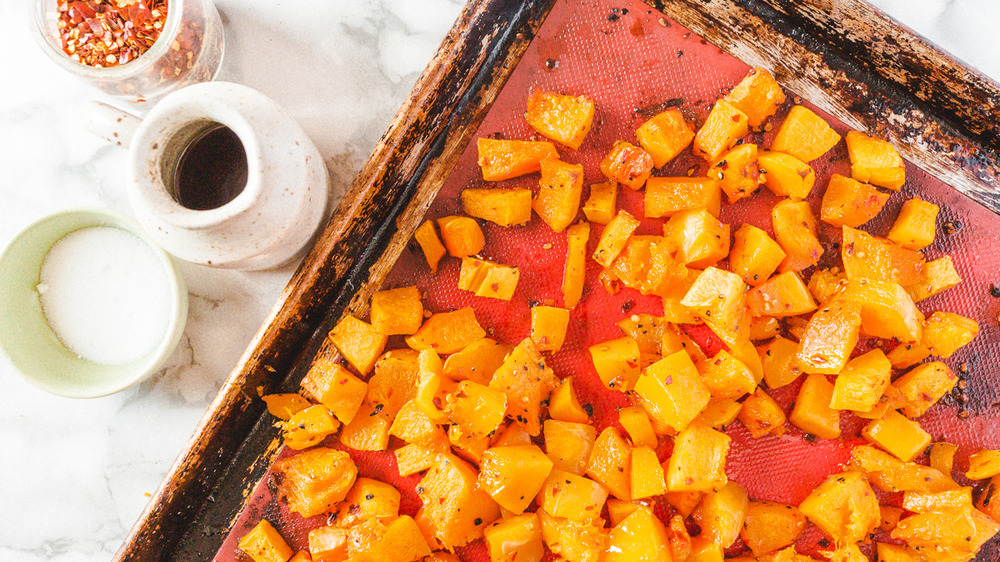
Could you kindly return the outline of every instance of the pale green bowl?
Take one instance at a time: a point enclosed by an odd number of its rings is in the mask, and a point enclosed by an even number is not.
[[[184,330],[188,306],[186,285],[178,267],[172,258],[144,233],[140,225],[126,215],[106,209],[82,208],[64,211],[45,217],[28,226],[15,237],[0,256],[0,348],[25,379],[47,392],[71,398],[93,398],[115,393],[139,382],[158,370],[176,347]],[[73,231],[92,226],[115,227],[133,234],[150,246],[163,264],[172,292],[170,307],[171,315],[165,337],[149,354],[133,362],[119,365],[103,365],[81,358],[64,346],[50,328],[44,316],[37,291],[43,259],[56,242]]]

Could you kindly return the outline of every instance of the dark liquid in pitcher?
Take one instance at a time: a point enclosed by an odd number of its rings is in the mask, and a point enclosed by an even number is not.
[[[248,175],[247,155],[243,145],[236,133],[226,126],[220,124],[206,130],[193,140],[183,152],[179,161],[176,178],[176,196],[179,203],[186,208],[194,210],[209,210],[223,206],[237,197],[246,186]]]

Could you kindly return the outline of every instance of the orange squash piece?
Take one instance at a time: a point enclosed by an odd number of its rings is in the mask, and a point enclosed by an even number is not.
[[[880,349],[876,349],[849,361],[837,377],[830,403],[830,407],[839,410],[851,410],[863,412],[868,412],[876,406],[889,384],[892,368],[890,361]]]
[[[926,450],[931,441],[931,435],[923,430],[919,424],[907,418],[895,410],[891,410],[882,418],[871,422],[862,431],[863,437],[905,462],[910,462]]]
[[[552,370],[548,366],[530,338],[526,338],[508,356],[502,365],[494,374],[489,386],[506,394],[508,399],[507,416],[521,423],[530,435],[537,436],[541,430],[541,415],[544,401],[558,384],[558,380]]]
[[[815,179],[815,172],[808,164],[789,154],[772,151],[759,151],[758,156],[758,165],[763,173],[762,178],[765,186],[775,195],[799,199],[804,199],[808,197],[814,185]]]
[[[720,99],[715,103],[704,124],[698,131],[693,142],[693,152],[708,161],[713,162],[717,160],[721,154],[736,144],[737,140],[746,135],[749,129],[749,123],[747,115],[730,102],[724,99]]]
[[[719,338],[731,346],[735,346],[740,341],[746,339],[749,329],[749,314],[746,306],[745,285],[740,277],[734,273],[712,267],[710,267],[701,272],[679,303],[698,318],[705,322]]]
[[[419,244],[432,273],[436,273],[440,259],[446,255],[447,250],[438,237],[432,221],[425,221],[421,226],[417,228],[414,234],[414,238]]]
[[[844,226],[857,227],[873,219],[882,209],[889,198],[889,194],[881,192],[875,187],[838,174],[832,174],[822,202],[820,219],[835,226]]]
[[[670,217],[681,211],[690,211],[705,210],[715,217],[719,216],[721,201],[721,188],[718,180],[709,178],[669,177],[651,177],[646,182],[644,201],[644,214],[648,218]]]
[[[825,376],[813,374],[808,376],[804,382],[797,397],[792,411],[788,418],[791,423],[806,432],[824,439],[836,439],[840,437],[841,433],[839,422],[839,411],[833,409],[829,406],[835,386],[827,380]]]
[[[757,388],[753,394],[746,398],[739,411],[738,418],[755,439],[771,434],[782,435],[785,431],[784,424],[787,418],[780,406],[761,388]]]
[[[808,519],[836,541],[855,543],[865,539],[878,526],[880,519],[879,502],[863,473],[851,471],[831,475],[821,484],[800,504],[799,509]]]
[[[799,345],[794,341],[778,336],[763,346],[759,348],[764,374],[764,380],[769,388],[776,389],[791,383],[803,373],[798,369],[797,354]]]
[[[664,236],[677,248],[677,256],[681,262],[689,267],[701,269],[714,265],[729,254],[730,246],[730,226],[720,221],[704,209],[694,211],[682,211],[673,215],[663,227]]]
[[[481,138],[477,139],[478,161],[482,171],[483,179],[487,181],[500,181],[539,171],[539,167],[542,160],[551,159],[558,159],[559,156],[554,145],[549,142]]]
[[[757,383],[754,375],[744,363],[725,350],[720,350],[715,356],[698,364],[698,370],[701,374],[704,383],[714,397],[730,398],[737,399],[755,390]]]
[[[419,289],[413,286],[394,289],[378,291],[373,294],[371,304],[371,320],[372,326],[377,332],[387,335],[407,335],[412,334],[418,330],[423,321],[423,307]]]
[[[519,268],[476,258],[464,257],[460,268],[458,284],[459,289],[472,292],[477,296],[508,301],[512,298],[517,286],[520,276]]]
[[[667,482],[669,492],[708,492],[720,489],[728,483],[725,467],[731,441],[729,436],[704,425],[692,424],[677,435],[674,442],[674,449],[667,463]]]
[[[730,481],[720,489],[707,493],[693,515],[695,520],[702,529],[702,533],[698,538],[707,540],[724,548],[729,548],[737,539],[743,526],[749,501],[748,495],[745,489],[736,482]]]
[[[784,317],[802,315],[817,309],[817,304],[799,274],[793,271],[788,271],[773,277],[766,282],[757,287],[752,288],[747,294],[746,298],[751,314],[758,316]]]
[[[631,216],[627,211],[621,210],[604,229],[599,239],[598,244],[593,254],[593,259],[605,268],[609,267],[625,247],[629,238],[639,225],[640,221]]]
[[[649,415],[659,433],[675,433],[683,430],[705,409],[711,398],[711,394],[691,358],[685,351],[678,351],[649,366],[639,377],[633,388],[640,404]]]
[[[744,542],[757,557],[773,552],[792,544],[801,535],[806,525],[806,518],[797,507],[766,501],[749,501],[744,522],[740,535]]]
[[[539,447],[533,445],[494,447],[486,450],[483,455],[478,478],[478,488],[488,493],[503,508],[515,514],[523,513],[546,482],[553,467],[553,462]]]
[[[920,341],[923,333],[924,316],[916,307],[909,295],[901,286],[892,282],[872,280],[851,280],[843,293],[843,297],[852,300],[860,305],[861,327],[867,334],[886,339],[894,339],[905,342]]]
[[[804,373],[837,374],[844,368],[858,340],[861,322],[860,305],[850,299],[836,298],[815,312],[809,321],[800,340],[797,356],[798,366]]]
[[[590,346],[589,351],[596,371],[602,382],[610,388],[616,388],[623,391],[631,390],[640,374],[640,351],[637,343],[632,337],[627,336],[599,343]]]
[[[646,151],[627,142],[619,140],[615,142],[610,151],[600,163],[599,167],[602,173],[610,180],[624,185],[634,190],[640,189],[650,175],[653,167],[653,158]]]
[[[551,516],[589,523],[600,519],[600,515],[608,496],[608,488],[589,478],[555,469],[550,474],[542,487],[538,501],[541,511]]]
[[[452,455],[444,454],[438,456],[435,464],[421,480],[418,486],[418,495],[424,504],[416,519],[426,521],[433,537],[440,541],[445,548],[454,549],[482,537],[484,529],[500,517],[499,507],[489,494],[477,488],[478,472],[470,464]]]
[[[582,209],[588,221],[593,223],[602,224],[608,224],[614,216],[616,211],[616,205],[618,184],[614,181],[610,181],[591,185],[590,190],[590,194]]]
[[[457,216],[449,216],[438,219],[438,224],[441,234],[441,238],[449,254],[454,257],[462,258],[479,254],[485,245],[485,238],[479,225],[473,218]]]
[[[342,318],[327,336],[348,362],[362,375],[368,374],[383,351],[388,340],[387,335],[379,333],[372,325],[349,315]]]
[[[541,163],[540,189],[532,204],[532,208],[547,225],[555,232],[560,232],[566,229],[575,219],[578,213],[582,191],[583,179],[583,166],[570,164],[557,160],[546,160]]]
[[[905,181],[905,167],[902,158],[893,146],[886,141],[872,137],[856,131],[849,131],[846,135],[845,139],[851,164],[851,174],[854,179],[897,191],[901,188]]]
[[[618,429],[611,427],[607,427],[598,436],[591,451],[585,474],[592,479],[602,485],[613,495],[619,499],[628,501],[632,499],[630,484],[631,478],[631,462],[632,448],[622,436]]]
[[[906,287],[915,302],[919,302],[958,285],[963,280],[955,268],[950,256],[946,255],[940,258],[926,262],[923,266],[922,277],[920,281],[913,285]]]
[[[695,136],[694,132],[690,127],[679,110],[667,110],[649,119],[636,130],[636,135],[641,146],[652,158],[655,167],[660,168],[679,154],[691,143]]]
[[[902,413],[911,419],[921,416],[934,404],[954,388],[957,378],[951,369],[941,361],[920,364],[892,383],[893,387],[899,391],[903,405],[899,408]]]
[[[740,275],[748,285],[757,286],[766,282],[785,258],[786,254],[779,244],[772,239],[765,231],[750,224],[744,223],[735,233],[729,256],[729,264],[732,271]]]
[[[464,189],[461,196],[463,211],[470,216],[489,221],[504,227],[509,227],[527,224],[531,218],[532,192],[527,189]]]
[[[539,351],[557,351],[561,348],[565,338],[569,319],[569,313],[567,309],[539,305],[531,308],[531,337]]]
[[[551,92],[536,90],[529,96],[525,117],[529,125],[540,134],[575,150],[579,148],[585,138],[590,131],[595,111],[594,101],[586,96],[561,95]]]
[[[275,528],[266,519],[262,519],[250,532],[239,539],[238,549],[248,556],[255,562],[285,562],[292,556],[293,552]]]
[[[936,220],[940,207],[915,196],[904,203],[896,220],[886,238],[909,250],[922,250],[934,242],[936,230]]]
[[[322,447],[304,451],[294,456],[278,460],[275,464],[275,470],[283,475],[279,488],[279,495],[286,499],[290,510],[299,514],[303,517],[310,517],[330,511],[345,498],[353,485],[357,476],[357,467],[349,455],[342,451]]]
[[[776,204],[772,210],[772,224],[776,240],[786,253],[786,258],[779,266],[779,271],[800,271],[816,264],[824,251],[816,235],[816,221],[808,202],[786,199]]]
[[[488,527],[484,532],[484,536],[489,552],[490,560],[498,562],[540,562],[544,554],[544,548],[542,539],[541,524],[536,513],[528,514],[506,517]]]
[[[865,232],[844,226],[840,251],[847,279],[869,279],[895,282],[904,287],[917,284],[923,281],[923,269],[924,261],[920,252],[906,249],[890,241],[879,238]]]
[[[807,163],[821,156],[827,152],[840,141],[840,135],[830,127],[828,123],[808,108],[797,104],[791,109],[778,131],[771,145],[771,150],[792,155],[802,161]]]
[[[706,175],[719,181],[721,189],[726,193],[729,203],[734,203],[755,193],[763,181],[757,161],[758,157],[757,145],[748,143],[740,145],[723,154],[711,164]]]
[[[724,98],[737,107],[747,115],[750,127],[758,127],[769,117],[775,114],[778,107],[785,102],[786,97],[780,86],[768,70],[761,67],[754,67],[748,73]]]
[[[590,226],[585,221],[567,228],[567,255],[562,286],[564,305],[567,309],[573,309],[582,297],[585,282],[587,245],[590,237]]]
[[[446,355],[460,351],[468,345],[484,337],[486,333],[479,324],[472,308],[467,307],[452,312],[436,313],[427,318],[419,330],[405,339],[408,346],[417,351],[432,349],[441,354]]]

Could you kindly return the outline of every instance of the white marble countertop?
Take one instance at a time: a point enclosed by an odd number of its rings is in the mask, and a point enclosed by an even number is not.
[[[6,362],[0,362],[0,514],[0,561],[97,561],[110,559],[192,432],[202,414],[269,311],[294,269],[290,266],[277,271],[249,273],[216,270],[187,264],[182,266],[190,289],[190,309],[186,333],[165,369],[142,384],[115,395],[93,400],[73,400],[50,396],[22,381]],[[315,141],[340,189],[351,182],[461,9],[461,0],[372,0],[348,3],[325,0],[216,0],[225,23],[226,55],[219,78],[255,87],[281,103]],[[94,97],[91,91],[51,64],[31,40],[20,2],[0,1],[0,52],[7,52],[0,96],[0,244],[6,244],[21,227],[52,211],[75,206],[110,207],[127,213],[125,151],[106,144],[82,130],[78,116],[79,102]],[[1000,51],[991,39],[1000,23],[1000,4],[994,0],[875,0],[874,4],[992,77],[1000,79]]]

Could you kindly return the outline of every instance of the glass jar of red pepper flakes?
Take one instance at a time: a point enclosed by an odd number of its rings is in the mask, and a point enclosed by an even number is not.
[[[221,19],[211,0],[35,0],[36,36],[43,49],[62,68],[85,79],[106,93],[130,101],[153,100],[181,87],[213,79],[221,63],[224,47]]]

